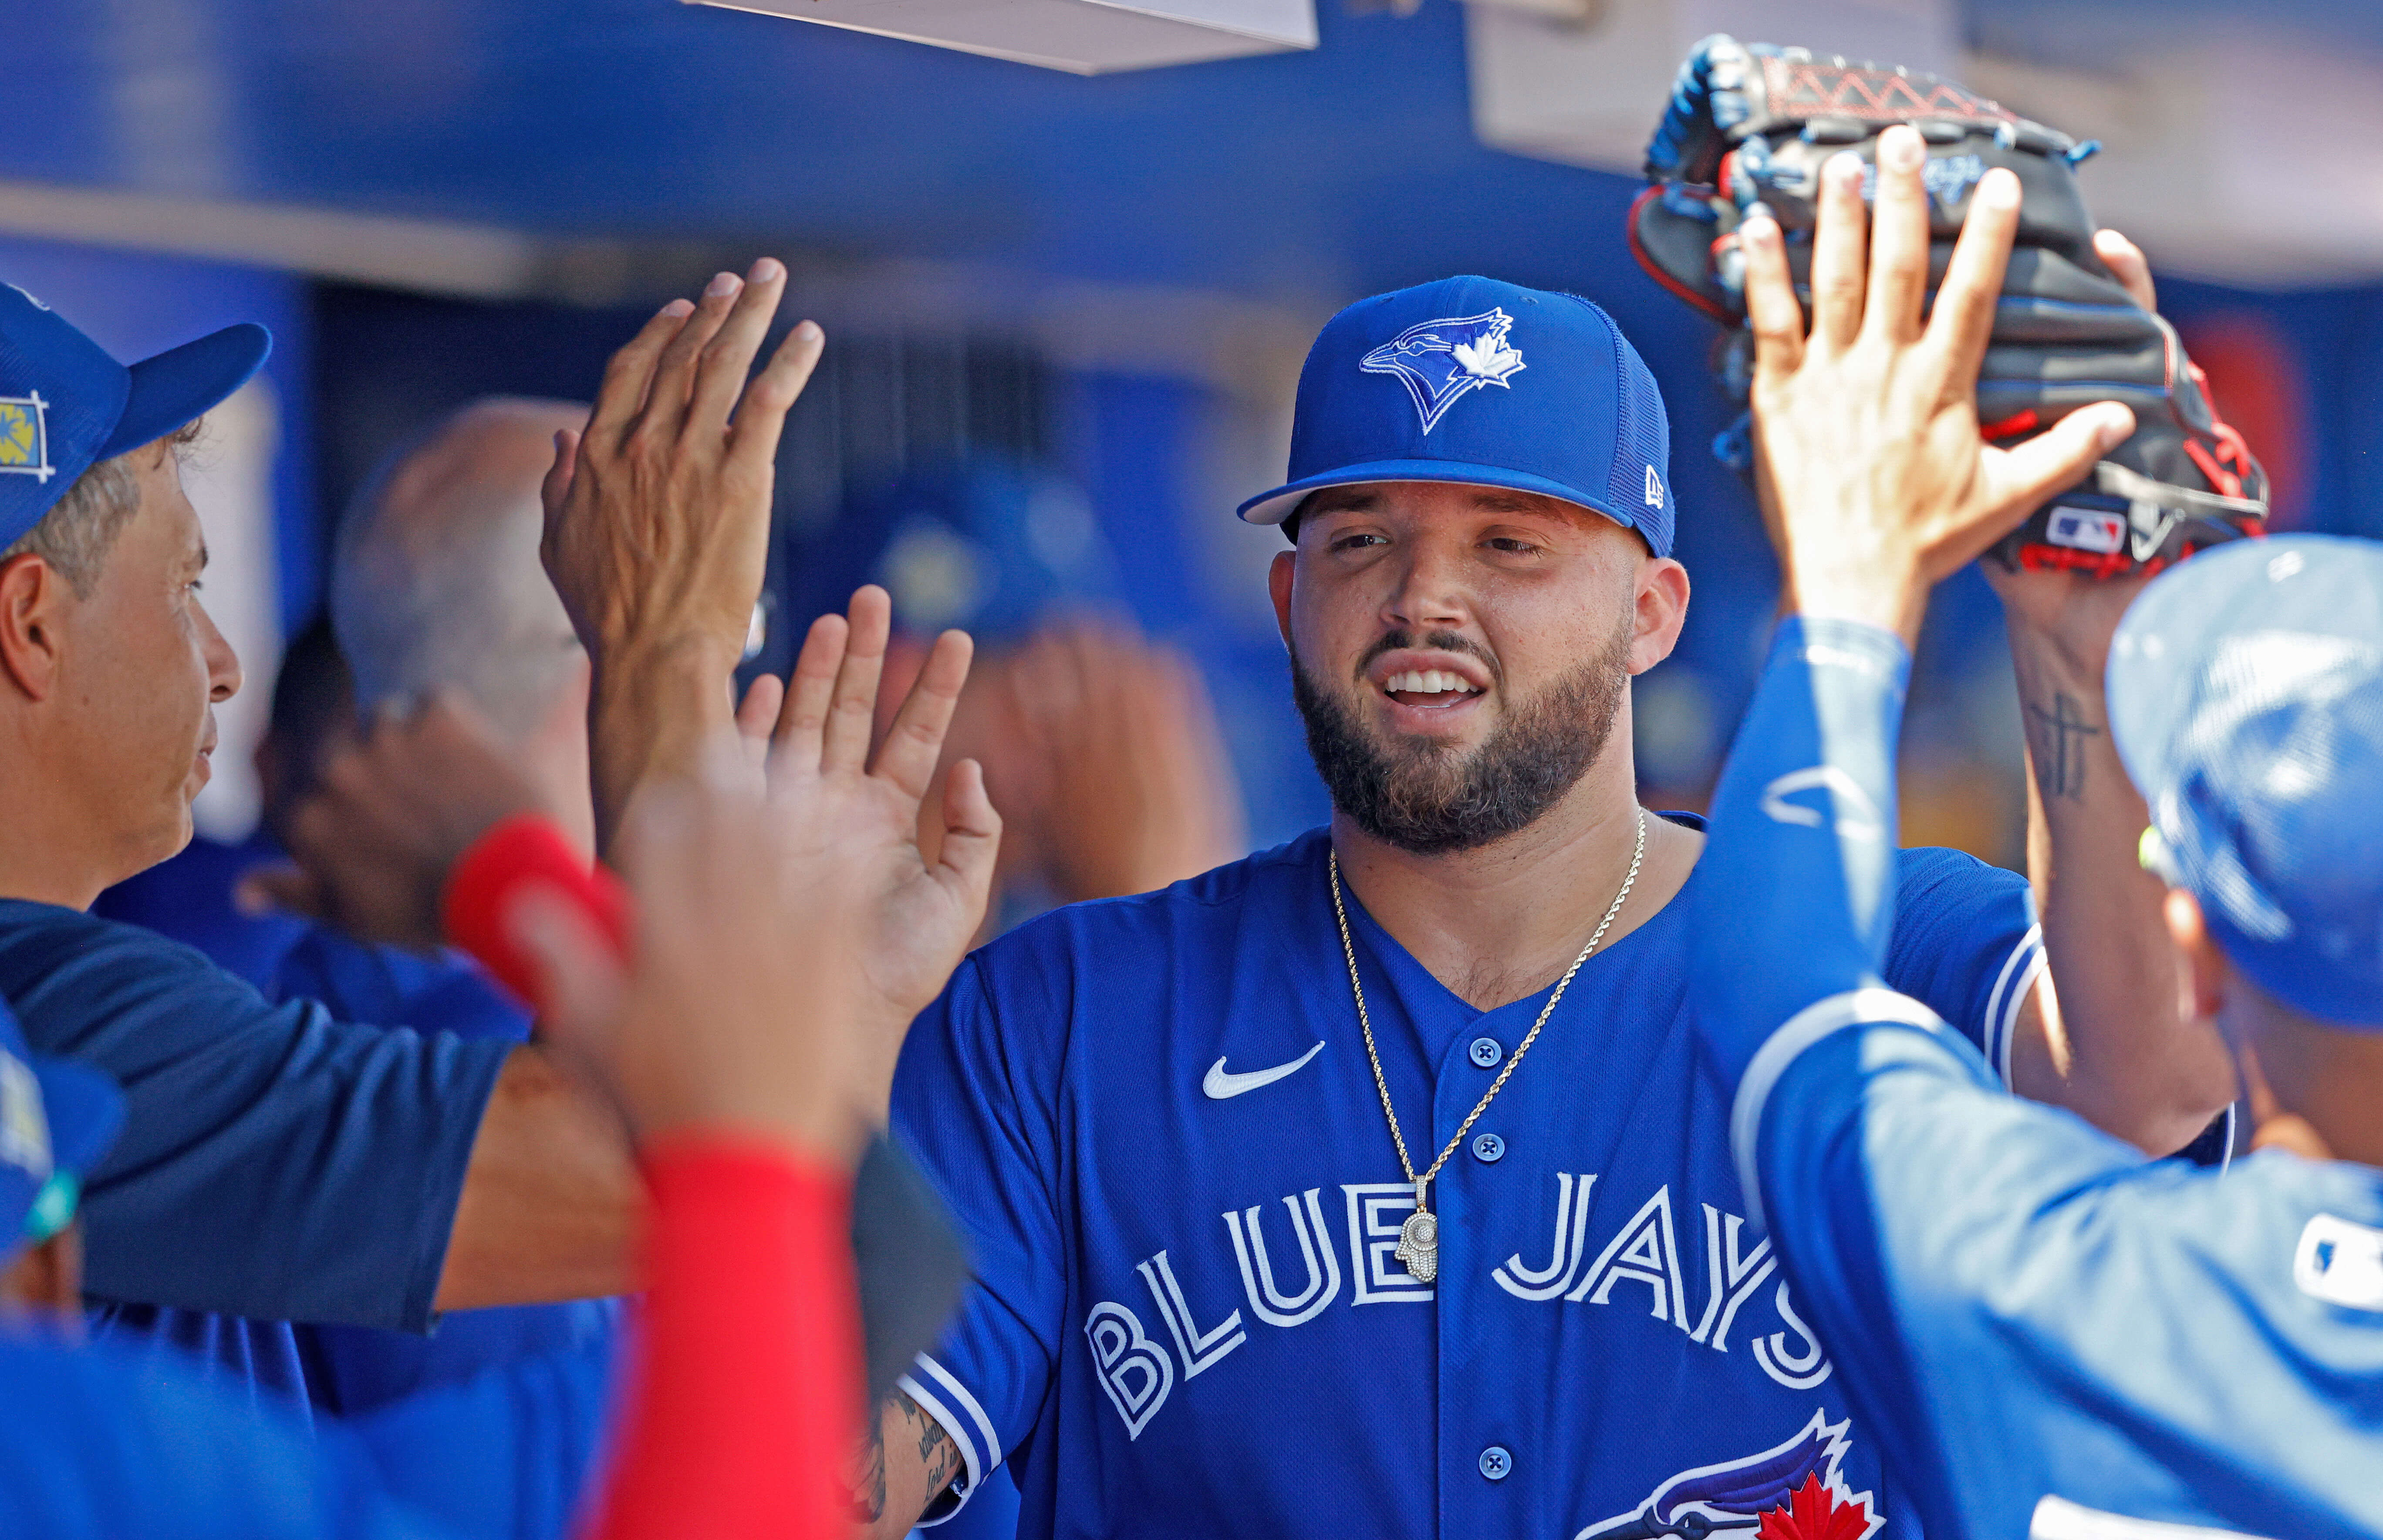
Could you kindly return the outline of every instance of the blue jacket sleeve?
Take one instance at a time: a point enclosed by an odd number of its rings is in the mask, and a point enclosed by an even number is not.
[[[512,1044],[352,1025],[307,1001],[275,1004],[195,952],[133,927],[49,906],[0,902],[0,987],[35,1051],[80,1059],[106,1072],[124,1090],[127,1131],[85,1185],[89,1292],[101,1298],[269,1320],[327,1322],[426,1331],[479,1119]]]
[[[1882,971],[1893,926],[1897,873],[1893,767],[1910,659],[1897,638],[1864,624],[1796,618],[1783,623],[1715,795],[1693,942],[1692,1003],[1704,1040],[1735,1086],[1776,1029],[1820,1002],[1864,988],[1883,989]]]

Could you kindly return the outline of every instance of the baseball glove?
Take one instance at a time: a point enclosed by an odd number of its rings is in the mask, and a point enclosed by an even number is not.
[[[1673,294],[1732,328],[1716,356],[1721,383],[1742,406],[1748,400],[1752,354],[1735,229],[1751,212],[1766,211],[1782,225],[1797,283],[1809,304],[1809,265],[1820,169],[1831,155],[1852,150],[1874,170],[1878,135],[1893,123],[1911,123],[1925,138],[1932,216],[1932,285],[1942,277],[1977,183],[1994,166],[2010,168],[2022,182],[2021,219],[1977,390],[1984,437],[2006,445],[2035,436],[2078,407],[2116,399],[2134,409],[2139,428],[2080,485],[2036,512],[1994,550],[2007,568],[2077,570],[2101,579],[2160,568],[2206,546],[2266,532],[2267,478],[2238,433],[2217,416],[2204,377],[2166,320],[2136,304],[2093,249],[2095,228],[2080,193],[2074,168],[2096,150],[1933,76],[1715,36],[1699,44],[1683,67],[1644,167],[1650,183],[1628,216],[1630,248],[1647,271]],[[1749,419],[1744,414],[1715,441],[1715,454],[1745,472],[1751,467]]]

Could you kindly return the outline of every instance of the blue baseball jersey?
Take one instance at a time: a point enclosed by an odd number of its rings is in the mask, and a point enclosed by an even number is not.
[[[895,1121],[970,1232],[980,1275],[957,1321],[903,1383],[959,1445],[969,1485],[1007,1460],[1022,1491],[1024,1532],[1067,1535],[1642,1536],[1682,1533],[1681,1513],[1747,1533],[1799,1516],[1801,1535],[1860,1539],[1883,1522],[1915,1528],[1875,1427],[1858,1412],[1743,1194],[1729,1155],[1727,1086],[1698,1049],[1686,1010],[1691,915],[1706,876],[1585,966],[1530,1052],[1432,1186],[1441,1270],[1426,1287],[1393,1256],[1414,1191],[1401,1177],[1360,1034],[1317,833],[1158,893],[1059,909],[976,953],[911,1032],[895,1081]],[[2007,1039],[2041,952],[2024,882],[1955,852],[1912,851],[1896,870],[1903,906],[1889,977],[1990,1049]],[[1352,901],[1349,917],[1387,1083],[1411,1149],[1427,1161],[1474,1109],[1545,1004],[1545,993],[1484,1013],[1449,992]]]
[[[360,1326],[298,1324],[292,1333],[304,1372],[304,1391],[315,1409],[352,1417],[434,1386],[457,1384],[508,1361],[562,1351],[619,1329],[624,1304],[617,1300],[594,1300],[446,1312],[429,1336]],[[523,1042],[530,1037],[530,1013],[461,954],[424,955],[394,947],[363,943],[326,926],[310,926],[284,955],[268,993],[278,1001],[314,1000],[341,1020],[448,1033],[465,1041]]]
[[[55,906],[0,899],[0,990],[34,1051],[81,1060],[111,1075],[127,1097],[126,1129],[110,1154],[85,1180],[82,1201],[94,1336],[126,1347],[198,1361],[253,1398],[303,1398],[306,1366],[289,1321],[308,1319],[425,1332],[478,1122],[512,1044],[342,1023],[312,1001],[273,1003],[196,951],[139,927]]]
[[[562,1540],[580,1514],[609,1414],[610,1346],[598,1341],[401,1402],[374,1416],[307,1426],[294,1402],[255,1403],[200,1376],[196,1364],[129,1354],[106,1344],[68,1348],[19,1324],[0,1334],[0,1534],[54,1540]]]
[[[2383,1534],[2383,1170],[2261,1152],[2222,1176],[2142,1156],[2065,1113],[2011,1098],[1939,1006],[1899,990],[1885,942],[1901,899],[1882,831],[1894,828],[1892,761],[1908,658],[1889,634],[1826,621],[1784,627],[1720,789],[1706,869],[1733,891],[1759,892],[1747,906],[1707,905],[1691,992],[1699,1031],[1733,1093],[1733,1143],[1798,1308],[1833,1349],[1855,1423],[1876,1430],[1937,1537],[2373,1536]],[[1756,924],[1724,946],[1710,926],[1750,906]]]

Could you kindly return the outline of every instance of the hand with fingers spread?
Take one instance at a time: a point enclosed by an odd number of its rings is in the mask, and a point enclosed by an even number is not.
[[[547,962],[549,1037],[612,1083],[641,1138],[690,1123],[775,1130],[810,1147],[849,1154],[863,1129],[883,1122],[895,1057],[910,1020],[940,992],[983,917],[1001,830],[974,760],[961,760],[949,776],[937,859],[921,857],[917,822],[970,659],[968,637],[957,632],[940,637],[873,759],[870,750],[877,687],[890,633],[890,599],[874,586],[857,593],[849,614],[815,622],[787,687],[748,694],[736,733],[708,745],[697,778],[661,781],[643,788],[625,818],[620,853],[638,908],[636,964],[628,982],[598,930],[568,905],[540,903],[520,917],[525,948]],[[754,730],[775,705],[765,773],[755,774]]]
[[[878,690],[891,634],[891,598],[873,585],[855,593],[848,618],[827,615],[814,622],[786,686],[768,760],[767,793],[772,807],[804,830],[803,863],[837,873],[831,896],[859,925],[858,967],[866,985],[860,1003],[875,1051],[865,1066],[873,1116],[883,1119],[896,1054],[910,1021],[939,994],[983,920],[998,850],[1002,822],[986,795],[982,768],[972,758],[956,762],[944,780],[939,836],[932,861],[920,852],[920,818],[970,663],[971,640],[956,630],[940,635],[872,758],[870,745]]]
[[[515,815],[563,816],[543,801],[537,782],[515,767],[491,726],[461,696],[444,693],[410,717],[385,712],[360,739],[338,750],[324,766],[315,789],[287,819],[283,832],[293,864],[253,872],[243,881],[239,898],[246,907],[277,907],[327,921],[356,939],[429,950],[441,943],[441,901],[448,878],[457,860],[490,828]]]
[[[1928,587],[1982,552],[2133,431],[2132,413],[2115,402],[2074,412],[2043,435],[2006,450],[1987,445],[1979,429],[1975,388],[2019,216],[2019,183],[2006,170],[1991,171],[1980,184],[1932,311],[1928,309],[1929,196],[1920,176],[1926,151],[1918,130],[1897,125],[1880,138],[1875,225],[1863,205],[1861,163],[1841,155],[1824,166],[1811,259],[1812,319],[1808,336],[1778,224],[1758,216],[1741,227],[1748,314],[1757,349],[1752,402],[1759,459],[1780,521],[1789,606],[1802,611],[1868,622],[1915,639]]]
[[[599,833],[609,832],[636,785],[651,775],[690,773],[698,746],[729,726],[726,682],[740,656],[765,574],[776,450],[785,416],[820,357],[824,336],[808,320],[794,328],[759,373],[747,377],[777,310],[786,279],[784,265],[763,258],[744,280],[722,273],[695,304],[673,300],[611,359],[585,432],[558,435],[557,458],[543,488],[548,518],[541,555],[594,666],[590,722]]]

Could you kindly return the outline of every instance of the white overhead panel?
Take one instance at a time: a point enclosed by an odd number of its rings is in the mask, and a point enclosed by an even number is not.
[[[881,35],[1085,75],[1153,68],[1315,47],[1317,42],[1314,0],[1149,0],[1132,6],[1100,0],[690,0]]]
[[[1525,154],[1636,175],[1679,66],[1698,41],[1719,31],[1747,41],[1802,44],[1819,52],[1886,61],[1922,70],[1951,70],[1959,60],[1957,19],[1948,0],[1590,0],[1571,16],[1550,7],[1559,0],[1475,0],[1466,12],[1475,129],[1487,144]]]
[[[2255,286],[2351,282],[2383,277],[2383,167],[2372,149],[2383,137],[2383,60],[2283,34],[2170,30],[2159,47],[2111,72],[2069,71],[1979,55],[1964,63],[1963,81],[2024,115],[2105,146],[2079,173],[2088,204],[2101,222],[2127,232],[2166,270]]]
[[[2080,170],[2084,195],[2098,218],[2137,239],[2165,270],[2255,286],[2356,281],[2383,276],[2383,161],[2370,148],[2383,140],[2383,60],[2274,28],[2256,32],[2188,18],[2165,23],[2136,57],[2114,60],[2105,46],[2076,69],[1966,53],[1950,0],[1472,0],[1467,15],[1474,123],[1484,142],[1515,153],[1636,175],[1678,66],[1697,41],[1713,32],[1939,72],[2029,117],[2105,148]]]

